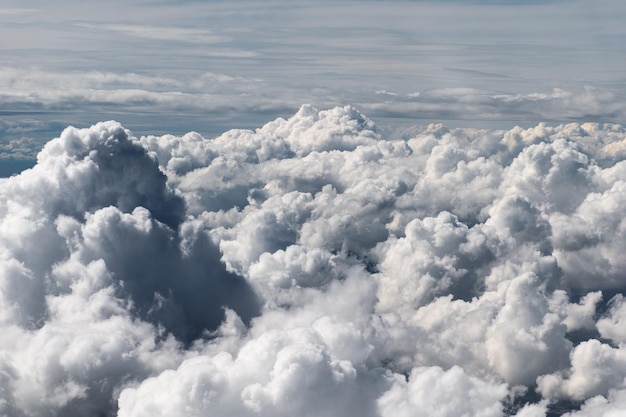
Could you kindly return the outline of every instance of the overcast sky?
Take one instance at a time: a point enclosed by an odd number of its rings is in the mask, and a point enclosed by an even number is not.
[[[199,132],[211,137],[231,128],[251,128],[280,116],[290,116],[305,102],[321,108],[350,104],[372,117],[380,126],[401,126],[439,121],[455,126],[508,127],[518,124],[529,126],[541,121],[599,121],[622,122],[626,119],[626,56],[624,52],[626,3],[620,0],[522,1],[509,0],[461,1],[185,1],[159,0],[88,2],[77,1],[5,0],[0,8],[0,149],[2,157],[31,158],[49,138],[55,137],[66,125],[87,126],[102,120],[117,119],[136,134]]]

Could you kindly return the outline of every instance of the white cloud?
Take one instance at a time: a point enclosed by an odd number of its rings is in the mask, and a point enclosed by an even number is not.
[[[506,393],[506,386],[502,384],[497,385],[469,377],[458,367],[453,367],[448,372],[436,367],[430,368],[415,368],[408,377],[408,381],[399,379],[395,385],[378,400],[382,417],[401,416],[420,416],[449,417],[465,415],[474,415],[488,417],[497,417],[502,415],[502,401]]]
[[[572,415],[619,410],[624,378],[623,311],[621,192],[626,178],[619,146],[625,140],[622,126],[587,123],[503,130],[449,129],[435,123],[400,139],[387,139],[371,120],[349,106],[320,111],[308,105],[289,118],[280,118],[254,130],[233,130],[211,140],[196,134],[135,137],[117,122],[103,122],[86,129],[68,128],[44,146],[33,169],[0,181],[0,329],[5,336],[0,343],[0,410],[7,415],[205,415],[422,415],[545,416],[555,400],[571,405]]]
[[[610,340],[618,344],[622,344],[626,343],[626,332],[624,328],[624,322],[626,319],[626,305],[622,294],[618,294],[610,300],[610,307],[608,311],[608,314],[597,321],[597,327],[601,336]]]
[[[585,402],[582,406],[580,411],[564,414],[567,417],[609,417],[618,416],[626,411],[626,391],[622,390],[612,390],[607,397],[599,396],[593,397]]]
[[[139,387],[125,390],[121,394],[119,416],[156,416],[222,414],[245,416],[288,416],[292,415],[313,416],[353,415],[374,416],[376,412],[372,399],[380,389],[370,379],[376,378],[356,369],[347,361],[341,361],[333,358],[313,331],[305,329],[296,329],[289,331],[275,331],[267,332],[244,345],[236,358],[224,352],[211,356],[199,356],[186,360],[176,371],[166,371],[157,377],[145,380]],[[163,397],[163,390],[167,390],[169,394]]]
[[[229,41],[231,38],[221,35],[216,35],[213,31],[190,28],[187,29],[174,27],[150,26],[115,24],[96,25],[87,23],[81,23],[76,25],[89,29],[115,31],[124,33],[133,36],[156,40],[164,40],[179,41],[205,44],[222,43]]]
[[[21,8],[4,8],[0,9],[0,15],[4,14],[5,15],[16,15],[33,13],[38,11],[37,9]]]
[[[552,374],[543,376],[538,379],[538,390],[547,397],[560,398],[569,398],[580,401],[598,395],[608,395],[610,390],[623,389],[626,376],[624,371],[626,363],[626,352],[621,348],[614,348],[597,340],[593,339],[583,342],[574,348],[570,356],[571,367],[567,372]]]

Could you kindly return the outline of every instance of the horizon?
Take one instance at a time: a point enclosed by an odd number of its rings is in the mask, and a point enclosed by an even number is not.
[[[0,138],[2,158],[32,159],[42,146],[68,126],[87,127],[100,121],[117,120],[138,135],[196,132],[211,138],[233,128],[255,128],[279,117],[290,117],[305,103],[321,109],[350,104],[386,128],[413,123],[443,122],[454,127],[513,127],[514,123],[528,127],[539,123],[595,122],[626,123],[626,60],[622,46],[626,31],[621,23],[626,17],[626,4],[617,0],[576,1],[544,0],[530,2],[508,1],[340,1],[331,3],[311,0],[297,3],[281,1],[176,1],[106,2],[94,7],[74,0],[57,1],[54,6],[37,0],[22,1],[8,0],[0,9],[0,50],[4,58],[0,71]]]

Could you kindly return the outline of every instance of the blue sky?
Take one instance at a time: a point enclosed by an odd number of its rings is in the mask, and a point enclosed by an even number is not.
[[[626,3],[620,0],[554,1],[299,1],[132,1],[82,2],[71,0],[53,2],[8,0],[0,8],[0,156],[31,159],[45,141],[56,136],[65,125],[87,126],[101,120],[116,119],[139,135],[196,131],[212,137],[230,128],[255,128],[274,118],[293,114],[301,104],[308,103],[321,108],[352,104],[382,126],[392,127],[441,121],[449,125],[492,128],[535,124],[539,122],[595,121],[624,123],[626,116],[626,26]]]

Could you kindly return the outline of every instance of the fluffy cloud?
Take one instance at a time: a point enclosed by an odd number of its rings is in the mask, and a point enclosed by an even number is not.
[[[380,389],[376,385],[377,376],[369,376],[365,371],[355,369],[350,361],[334,359],[313,329],[294,329],[289,331],[268,331],[244,345],[235,358],[225,352],[210,356],[198,356],[186,361],[175,371],[167,371],[154,378],[145,380],[138,388],[124,390],[120,397],[120,416],[132,416],[209,415],[213,414],[278,416],[301,415],[305,416],[362,415],[376,415],[374,401]],[[169,394],[163,397],[163,390],[167,390]]]
[[[622,390],[615,390],[610,392],[607,397],[601,396],[592,397],[582,405],[580,411],[563,414],[567,417],[607,417],[618,416],[626,411],[626,391]]]
[[[606,395],[611,389],[624,388],[626,353],[622,348],[614,348],[597,340],[593,339],[582,343],[573,350],[570,357],[571,367],[567,372],[555,374],[545,375],[539,379],[539,390],[546,396],[562,397],[580,400],[600,394]]]
[[[614,343],[621,344],[626,343],[626,332],[624,326],[624,320],[626,320],[626,305],[624,302],[624,298],[622,294],[618,294],[610,301],[610,308],[607,315],[597,321],[597,327],[601,336],[613,341]]]
[[[497,385],[469,377],[463,373],[462,368],[454,367],[446,372],[436,366],[429,368],[415,368],[411,373],[407,381],[401,380],[378,400],[382,416],[426,416],[449,417],[464,415],[472,415],[488,417],[502,416],[503,407],[501,401],[506,394],[506,388],[505,384]]]
[[[625,206],[624,128],[615,125],[573,124],[495,131],[449,129],[434,123],[402,139],[387,139],[367,117],[348,106],[321,111],[305,105],[292,118],[275,120],[256,130],[232,130],[210,141],[197,134],[136,137],[116,122],[103,122],[86,129],[67,128],[41,150],[36,167],[0,181],[0,331],[0,410],[5,416],[168,415],[334,415],[383,417],[392,415],[544,417],[565,403],[572,416],[608,415],[623,406],[624,370],[624,229],[620,214]]]

